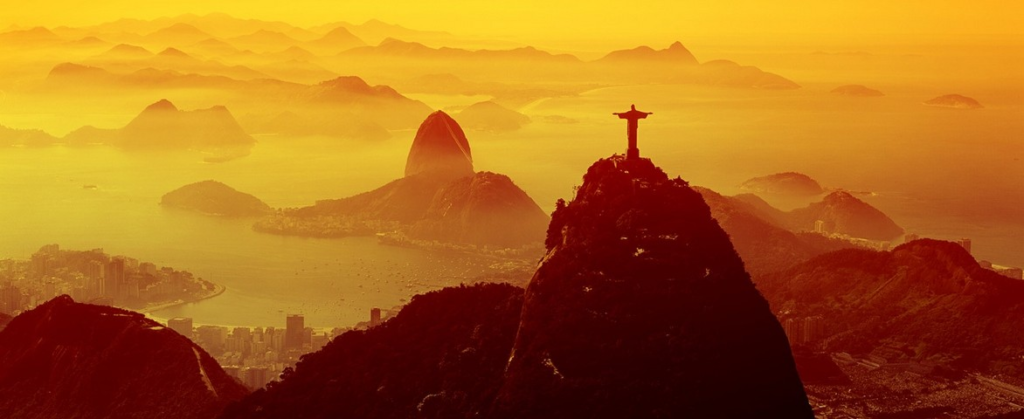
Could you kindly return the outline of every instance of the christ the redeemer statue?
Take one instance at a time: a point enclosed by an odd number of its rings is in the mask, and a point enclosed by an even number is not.
[[[639,159],[639,150],[637,146],[638,119],[644,119],[649,115],[654,114],[651,112],[644,112],[636,110],[635,105],[631,105],[630,111],[621,113],[613,113],[613,115],[617,115],[620,119],[627,119],[627,128],[628,146],[626,155],[627,159]]]

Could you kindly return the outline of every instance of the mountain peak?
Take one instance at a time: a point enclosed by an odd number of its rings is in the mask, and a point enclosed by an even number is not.
[[[166,99],[162,99],[144,108],[144,113],[149,112],[177,112],[178,110],[175,105]]]
[[[750,280],[727,235],[713,218],[703,198],[680,178],[671,179],[648,159],[630,159],[617,155],[593,163],[571,203],[559,201],[548,230],[547,251],[527,289],[519,330],[506,371],[506,380],[497,400],[498,417],[556,418],[561,417],[813,417],[780,324]]]
[[[427,117],[419,127],[408,156],[405,172],[406,176],[425,174],[435,177],[453,179],[466,176],[472,176],[474,172],[470,147],[464,132],[458,123],[444,111],[436,111]]]
[[[47,417],[172,417],[194,419],[215,417],[227,404],[244,396],[248,391],[225,372],[209,354],[188,339],[139,313],[111,307],[76,303],[68,295],[62,295],[16,317],[0,333],[0,404],[0,410],[11,417],[37,417],[43,411]]]

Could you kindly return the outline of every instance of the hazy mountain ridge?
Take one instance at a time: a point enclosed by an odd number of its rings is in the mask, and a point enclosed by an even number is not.
[[[845,191],[835,191],[824,197],[821,202],[814,203],[804,208],[795,209],[789,212],[788,217],[791,228],[795,230],[814,231],[816,221],[822,221],[825,233],[845,234],[854,237],[876,240],[894,240],[905,232],[893,220],[879,210]]]
[[[129,418],[208,418],[216,416],[224,406],[248,393],[242,385],[226,374],[212,357],[188,339],[137,313],[114,308],[76,303],[66,296],[61,296],[16,317],[0,333],[0,405],[10,418],[64,417],[69,418],[102,418],[115,416]]]
[[[647,160],[627,161],[620,156],[597,162],[589,171],[573,203],[560,205],[548,230],[548,252],[526,292],[503,284],[453,288],[418,296],[395,318],[375,329],[342,335],[321,351],[307,357],[280,381],[228,408],[224,417],[349,417],[563,417],[566,411],[575,416],[653,417],[666,415],[812,417],[780,326],[745,273],[740,260],[697,193],[680,180],[670,180]],[[742,371],[743,380],[736,380],[732,370]],[[728,310],[730,315],[715,315],[716,310]]]
[[[785,214],[752,195],[730,197],[724,196],[706,188],[694,187],[701,195],[711,210],[712,215],[728,234],[737,252],[741,256],[748,271],[755,280],[766,274],[782,270],[821,254],[840,249],[854,247],[853,244],[829,238],[816,233],[790,231],[785,220]]]

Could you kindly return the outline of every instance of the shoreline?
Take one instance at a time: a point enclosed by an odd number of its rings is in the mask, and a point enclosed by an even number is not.
[[[185,301],[180,300],[172,302],[164,303],[155,305],[147,306],[137,312],[142,313],[148,317],[152,317],[153,312],[167,309],[188,304],[195,303],[216,297],[222,294],[226,291],[226,287],[220,284],[214,283],[214,291],[211,293],[202,297]]]

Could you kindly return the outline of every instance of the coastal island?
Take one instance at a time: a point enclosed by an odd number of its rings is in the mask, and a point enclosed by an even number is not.
[[[272,212],[271,207],[253,195],[238,191],[225,184],[211,180],[207,180],[187,185],[163,195],[160,204],[165,207],[188,210],[210,215],[232,217],[261,216]]]

